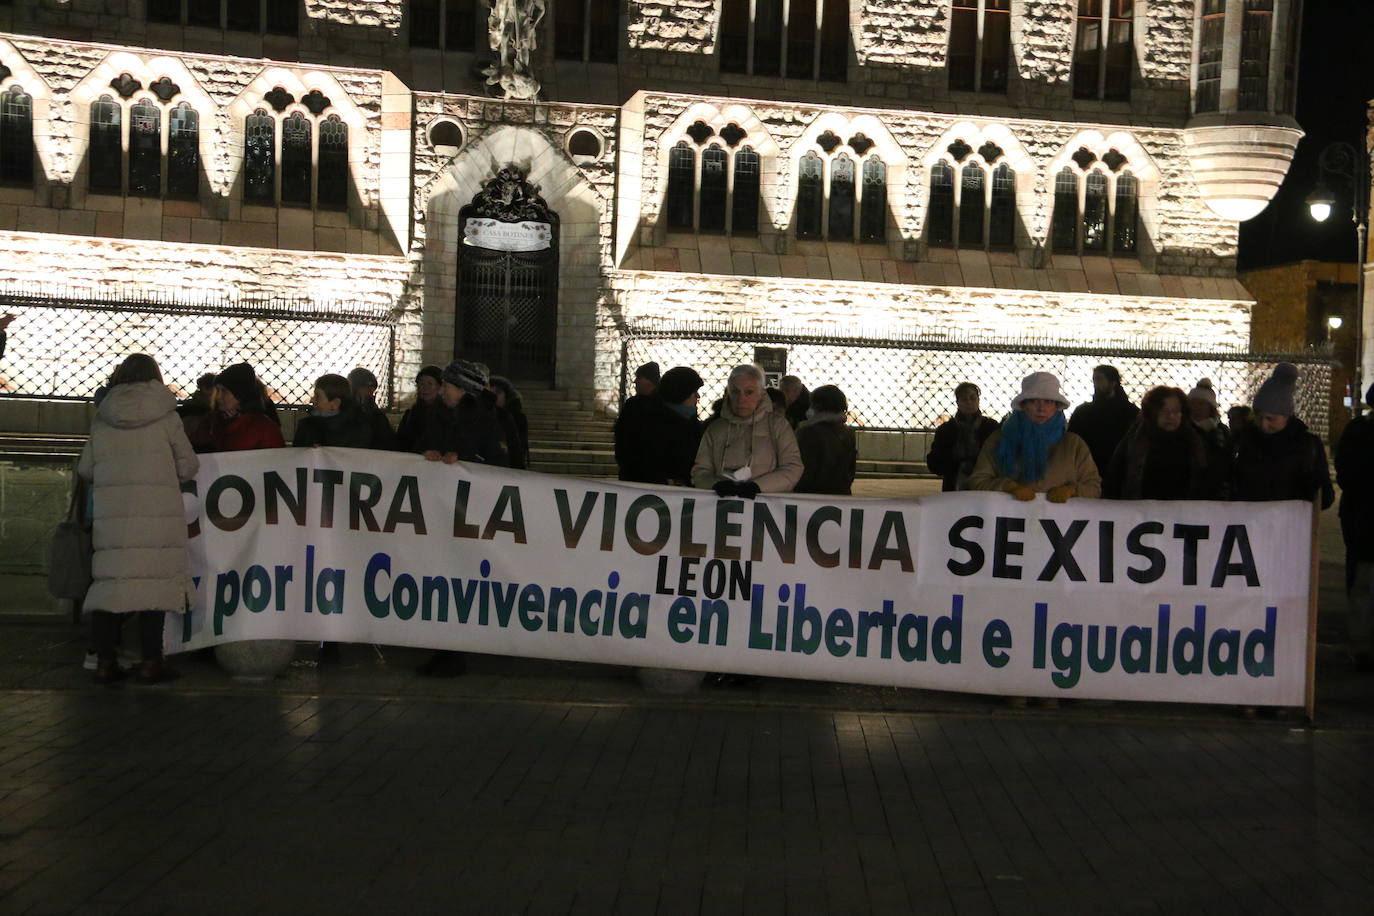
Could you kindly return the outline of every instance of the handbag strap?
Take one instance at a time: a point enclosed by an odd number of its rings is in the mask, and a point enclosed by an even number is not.
[[[80,475],[73,470],[73,481],[67,519],[74,522],[80,522],[84,513],[84,509],[79,498],[85,488],[84,487]]]

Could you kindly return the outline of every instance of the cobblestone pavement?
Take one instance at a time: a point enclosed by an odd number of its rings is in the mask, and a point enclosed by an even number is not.
[[[31,913],[934,913],[1367,912],[1374,893],[1371,761],[1374,732],[1361,728],[1310,730],[1279,722],[1157,723],[1055,717],[717,707],[707,702],[629,705],[426,697],[330,697],[124,688],[0,692],[0,913]]]

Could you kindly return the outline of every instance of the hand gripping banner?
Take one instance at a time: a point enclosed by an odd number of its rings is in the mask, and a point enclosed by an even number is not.
[[[1260,705],[1303,705],[1307,664],[1311,508],[1307,504],[1074,500],[1022,503],[1001,492],[938,494],[918,500],[877,500],[790,495],[721,500],[708,490],[660,489],[472,465],[429,463],[415,455],[321,447],[202,456],[201,474],[185,488],[196,604],[168,633],[169,653],[245,639],[330,640],[993,694]]]

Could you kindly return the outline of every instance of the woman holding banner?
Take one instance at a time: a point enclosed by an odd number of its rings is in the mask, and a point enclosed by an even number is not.
[[[1225,499],[1228,452],[1214,446],[1205,433],[1185,417],[1187,399],[1182,390],[1175,387],[1159,386],[1150,390],[1142,400],[1140,420],[1131,428],[1116,449],[1103,476],[1103,497],[1110,499]]]
[[[1021,391],[1011,402],[1012,411],[985,443],[968,482],[969,490],[1004,491],[1023,501],[1034,500],[1036,493],[1044,493],[1050,502],[1062,503],[1073,497],[1097,498],[1101,493],[1101,479],[1091,453],[1083,439],[1068,431],[1064,411],[1069,405],[1056,376],[1048,372],[1034,372],[1024,378]]]
[[[1235,499],[1254,501],[1298,499],[1310,501],[1319,500],[1322,509],[1330,508],[1335,497],[1325,450],[1322,443],[1294,413],[1294,398],[1299,370],[1292,363],[1279,363],[1256,394],[1253,402],[1254,422],[1235,433],[1237,453],[1234,466],[1232,490]]]
[[[759,493],[791,492],[803,474],[803,466],[795,434],[785,416],[774,413],[767,401],[763,372],[757,366],[745,364],[733,369],[727,381],[727,395],[719,419],[709,424],[702,438],[691,474],[693,487],[712,490],[720,497],[734,496],[752,499]]]

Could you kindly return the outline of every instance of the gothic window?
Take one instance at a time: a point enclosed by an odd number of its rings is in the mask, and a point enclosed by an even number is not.
[[[198,114],[188,103],[183,102],[171,109],[169,115],[167,193],[174,196],[196,196],[199,189],[199,174],[200,168]]]
[[[32,184],[34,175],[34,153],[32,115],[32,99],[19,85],[13,85],[0,96],[0,183],[28,185]]]
[[[1243,16],[1238,107],[1241,111],[1263,111],[1268,109],[1268,82],[1270,66],[1270,48],[1273,23],[1273,0],[1245,0]]]
[[[575,61],[613,63],[617,60],[619,34],[619,11],[616,0],[556,0],[554,11],[554,52],[556,58]]]
[[[122,108],[110,95],[104,95],[90,106],[90,140],[87,154],[89,186],[92,191],[111,191],[118,193],[121,189],[122,155]]]
[[[298,0],[147,0],[146,17],[149,22],[275,35],[294,36],[298,34],[299,24]]]
[[[1007,90],[1010,53],[1010,0],[952,0],[948,69],[949,89],[1001,93]]]
[[[477,0],[410,0],[408,14],[409,43],[413,47],[439,48],[450,51],[473,52],[477,45],[476,36],[479,25]],[[480,24],[485,25],[486,20],[483,16]]]
[[[1126,169],[1126,158],[1114,149],[1099,160],[1085,149],[1075,155],[1075,165],[1066,165],[1055,177],[1054,202],[1051,220],[1051,247],[1053,251],[1070,254],[1089,253],[1112,255],[1133,254],[1137,249],[1138,227],[1138,179]]]
[[[747,135],[737,124],[729,123],[718,133],[700,120],[686,129],[687,138],[678,142],[669,152],[667,191],[665,202],[666,226],[671,230],[748,234],[757,232],[759,203],[761,161],[757,152],[748,145],[740,145]]]
[[[245,172],[244,201],[271,205],[274,201],[275,185],[275,121],[265,109],[259,108],[245,119]]]
[[[132,106],[130,113],[128,172],[128,189],[130,194],[146,196],[158,196],[161,190],[161,109],[151,99],[144,99]]]
[[[722,0],[720,27],[720,67],[723,72],[813,80],[844,81],[847,77],[849,43],[848,0]]]
[[[320,122],[319,145],[318,203],[321,208],[346,209],[349,177],[347,138],[347,127],[338,115],[331,115]]]
[[[796,213],[797,238],[803,239],[823,237],[833,241],[882,241],[885,236],[886,214],[886,166],[873,151],[875,143],[862,133],[856,133],[847,142],[828,129],[814,140],[820,152],[809,150],[799,161]]]
[[[957,140],[946,149],[947,155],[932,165],[927,237],[928,243],[935,246],[951,246],[963,249],[982,249],[1013,246],[1015,237],[1015,191],[1014,174],[1008,164],[999,161],[1005,153],[993,142],[984,143],[976,152],[963,140]]]
[[[1225,0],[1203,0],[1197,71],[1197,87],[1195,99],[1195,109],[1197,113],[1214,112],[1219,110],[1221,73],[1225,23]]]
[[[281,168],[281,202],[286,203],[309,205],[311,190],[311,125],[303,113],[297,111],[282,121]]]
[[[1078,0],[1077,37],[1074,54],[1073,91],[1075,97],[1112,100],[1129,100],[1133,57],[1133,0]]]

